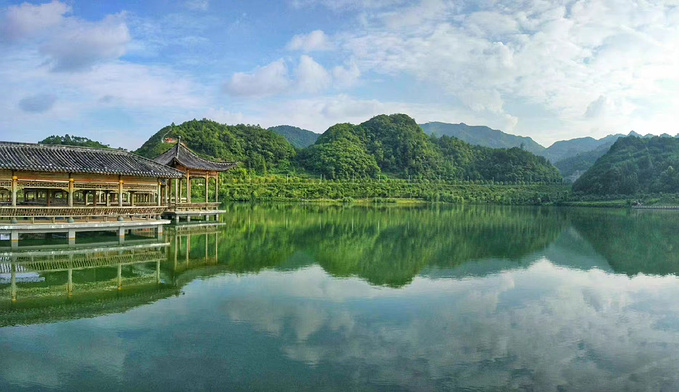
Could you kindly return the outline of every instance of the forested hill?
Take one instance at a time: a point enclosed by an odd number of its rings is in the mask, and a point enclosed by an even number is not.
[[[258,126],[248,125],[225,125],[206,119],[188,121],[179,125],[171,125],[163,128],[155,134],[135,152],[141,155],[153,159],[173,146],[172,142],[167,144],[164,139],[181,137],[182,142],[198,154],[218,160],[240,162],[242,167],[251,169],[262,174],[273,168],[286,169],[290,167],[296,154],[295,149],[284,137]]]
[[[587,194],[600,195],[634,195],[642,193],[671,192],[679,192],[679,140],[671,137],[661,137],[641,138],[634,136],[620,138],[613,144],[608,152],[597,160],[595,164],[574,183],[573,190]]]
[[[585,137],[559,141],[555,142],[540,154],[555,163],[568,158],[574,157],[580,154],[600,149],[604,149],[601,155],[606,152],[611,145],[619,138],[625,136],[621,134],[616,134],[614,135],[609,135],[600,139],[595,139],[591,137]]]
[[[207,120],[194,120],[178,125],[171,125],[160,130],[136,152],[147,157],[154,158],[173,146],[164,139],[181,137],[182,142],[199,154],[226,161],[240,161],[242,167],[258,174],[274,173],[307,173],[331,179],[374,178],[380,175],[400,178],[462,180],[479,180],[511,182],[552,182],[562,180],[557,170],[544,158],[518,148],[496,149],[471,145],[456,138],[427,136],[412,118],[403,114],[377,116],[359,125],[347,124],[336,124],[320,135],[314,144],[298,151],[283,137],[269,130],[256,126],[242,125],[230,126]]]
[[[359,125],[345,124],[337,124],[321,135],[314,145],[300,152],[299,163],[308,171],[331,178],[371,177],[380,172],[389,175],[404,178],[444,178],[450,180],[528,181],[557,181],[561,179],[557,170],[544,158],[518,148],[504,149],[495,149],[472,145],[453,137],[443,136],[439,138],[426,135],[413,119],[403,114],[377,116]]]
[[[85,147],[98,148],[110,148],[110,146],[84,137],[74,136],[67,134],[65,136],[61,136],[53,135],[46,138],[38,142],[39,144],[52,145],[64,145]]]
[[[476,145],[494,148],[504,148],[521,147],[526,150],[535,154],[539,154],[546,149],[529,137],[524,137],[505,133],[499,130],[495,130],[485,126],[470,126],[464,123],[454,124],[439,122],[430,122],[420,125],[426,134],[433,135],[438,137],[443,136],[455,137],[465,142]]]
[[[319,138],[319,134],[313,132],[308,130],[292,126],[286,125],[281,125],[277,126],[271,127],[267,129],[284,137],[295,147],[299,149],[307,147],[313,144]]]

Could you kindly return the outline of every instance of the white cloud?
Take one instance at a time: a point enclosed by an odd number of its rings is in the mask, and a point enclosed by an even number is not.
[[[131,40],[124,13],[109,15],[99,22],[87,22],[72,16],[64,16],[72,9],[58,0],[37,6],[25,3],[18,6],[11,6],[0,15],[0,39],[11,46],[21,43],[37,47],[53,71],[64,72],[85,71],[97,64],[119,58],[125,53],[127,45]]]
[[[352,58],[362,74],[384,74],[391,78],[410,76],[424,83],[435,94],[448,96],[450,106],[462,101],[466,107],[487,117],[516,118],[520,130],[544,140],[552,139],[551,132],[571,133],[596,126],[592,132],[606,133],[626,128],[631,122],[641,122],[646,132],[658,133],[662,131],[676,133],[676,129],[667,129],[668,124],[679,121],[679,114],[673,114],[667,119],[668,112],[679,113],[679,106],[674,91],[662,87],[679,83],[679,11],[669,3],[630,2],[624,3],[602,0],[564,4],[540,1],[521,2],[507,1],[478,3],[472,12],[464,4],[433,0],[424,0],[414,4],[372,8],[372,4],[349,2],[362,12],[363,27],[336,34],[337,45],[346,56]],[[524,104],[533,105],[552,117],[538,129],[523,128],[522,124],[538,124],[530,115],[513,113]],[[585,115],[589,104],[604,95],[610,103],[594,123]],[[649,101],[664,101],[660,106]],[[640,111],[645,113],[643,120],[639,117]]]
[[[230,80],[225,84],[224,88],[227,93],[234,96],[259,97],[273,95],[283,92],[290,86],[291,82],[288,73],[288,68],[283,59],[281,59],[262,67],[260,67],[249,73],[245,73],[239,72],[234,74]]]
[[[355,85],[360,77],[361,73],[358,67],[355,62],[351,62],[351,63],[345,66],[335,66],[332,71],[333,78],[334,82],[334,86],[339,89],[346,89],[351,87]]]
[[[300,50],[306,52],[330,50],[333,46],[328,37],[322,30],[315,30],[308,34],[302,34],[296,35],[290,40],[286,46],[287,50]]]
[[[52,2],[39,5],[35,5],[26,3],[16,6],[10,6],[4,12],[0,14],[0,40],[13,41],[32,37],[64,22],[64,15],[72,9],[67,5],[58,1],[52,1]]]
[[[333,85],[333,75],[311,57],[307,55],[301,55],[293,71],[294,75],[290,76],[287,63],[283,58],[247,73],[237,71],[225,85],[224,90],[230,95],[240,97],[263,97],[284,94],[311,94],[325,91]],[[348,83],[353,71],[349,70],[343,73],[340,71],[332,72],[341,78],[340,83]]]
[[[312,92],[310,93],[326,90],[331,84],[332,80],[330,75],[323,66],[314,61],[314,59],[306,55],[302,55],[299,60],[299,64],[295,71],[296,81],[296,88],[302,92]]]
[[[114,60],[122,56],[126,50],[126,46],[131,39],[123,14],[107,16],[102,22],[92,23],[80,22],[68,27],[52,38],[40,48],[41,52],[49,57],[53,71],[62,72],[80,71],[90,69],[93,65],[110,60]]]
[[[187,0],[185,4],[185,6],[189,9],[193,10],[206,11],[209,7],[210,0]]]

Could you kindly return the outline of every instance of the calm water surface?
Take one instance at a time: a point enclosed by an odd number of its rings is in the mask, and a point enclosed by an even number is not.
[[[24,242],[21,253],[0,247],[0,391],[15,390],[318,390],[623,391],[679,391],[679,214],[672,212],[545,208],[451,207],[392,208],[231,205],[220,226],[169,229],[162,238],[149,238],[145,232],[121,245],[95,243],[84,237],[75,249],[57,245],[58,240]]]

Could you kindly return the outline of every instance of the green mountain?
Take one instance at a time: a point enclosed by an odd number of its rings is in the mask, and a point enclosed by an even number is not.
[[[290,167],[296,154],[294,147],[283,137],[259,126],[247,125],[225,125],[207,119],[199,120],[194,119],[178,125],[172,125],[162,128],[138,149],[136,153],[149,158],[154,158],[172,147],[173,143],[167,143],[165,139],[181,137],[181,141],[194,151],[200,155],[226,161],[234,161],[241,162],[242,167],[252,169],[262,174],[272,169],[285,169]]]
[[[313,173],[324,175],[329,178],[371,177],[380,172],[402,178],[444,178],[450,180],[538,181],[557,181],[561,178],[557,170],[546,160],[520,148],[496,149],[472,145],[454,137],[444,136],[427,136],[412,118],[404,114],[377,116],[359,125],[337,124],[320,136],[314,145],[300,152],[299,161],[302,167]]]
[[[604,149],[603,153],[619,138],[625,136],[621,134],[616,134],[614,135],[610,135],[600,139],[595,139],[591,137],[586,137],[560,141],[555,142],[541,153],[540,154],[552,162],[558,162],[565,159],[577,156],[579,154],[600,149]]]
[[[558,161],[554,164],[565,179],[571,182],[575,181],[595,163],[597,159],[604,155],[610,148],[614,142],[601,145],[594,150],[578,153],[577,155],[565,158]]]
[[[278,126],[271,127],[267,129],[286,138],[294,147],[299,149],[307,147],[315,143],[319,136],[319,134],[313,132],[308,130],[292,126],[286,125],[280,125]]]
[[[85,137],[73,136],[66,134],[65,136],[61,136],[53,135],[48,137],[43,140],[38,142],[39,144],[52,145],[63,145],[76,146],[98,148],[110,148],[110,146],[101,143],[97,141],[94,141]]]
[[[470,144],[495,148],[506,148],[519,147],[535,154],[540,154],[545,148],[529,137],[523,137],[505,133],[499,130],[495,130],[485,126],[470,126],[464,123],[454,124],[439,122],[431,122],[419,125],[426,134],[439,137],[444,136],[455,137]]]
[[[679,168],[679,140],[671,137],[659,137],[641,138],[633,136],[619,138],[603,156],[573,184],[573,190],[580,193],[598,195],[634,195],[642,193],[671,192],[679,192],[679,172],[674,168]]]
[[[545,159],[519,148],[497,149],[471,145],[453,137],[443,136],[439,138],[426,135],[415,120],[404,114],[377,116],[359,125],[347,124],[336,124],[319,136],[313,145],[297,151],[283,136],[257,126],[220,124],[206,119],[189,121],[179,125],[172,125],[162,128],[135,152],[152,159],[171,147],[174,140],[180,137],[183,143],[200,155],[226,161],[237,161],[242,163],[241,167],[253,170],[257,173],[301,171],[324,176],[329,179],[373,178],[381,173],[391,177],[429,179],[506,181],[533,181],[552,182],[561,180],[558,170]]]

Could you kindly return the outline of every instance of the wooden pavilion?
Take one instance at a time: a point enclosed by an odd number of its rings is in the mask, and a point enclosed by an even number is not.
[[[83,213],[97,214],[97,212],[108,213],[119,211],[121,207],[151,206],[162,207],[167,193],[166,180],[183,177],[183,173],[153,161],[125,151],[112,149],[101,149],[56,145],[46,145],[22,143],[0,142],[0,216],[22,216],[27,207],[43,207],[34,211],[35,215],[79,216]],[[109,209],[94,210],[90,209],[83,210],[78,207],[108,207]]]
[[[122,243],[127,232],[138,229],[154,229],[161,233],[163,225],[171,222],[159,219],[167,208],[168,180],[182,178],[184,173],[149,159],[121,150],[6,142],[0,142],[0,240],[10,237],[12,248],[18,247],[21,236],[28,234],[67,233],[69,244],[75,244],[76,232],[93,231],[115,231]]]
[[[219,181],[219,173],[226,171],[236,166],[236,162],[216,162],[199,157],[179,140],[174,146],[153,160],[160,164],[171,167],[183,173],[182,179],[174,179],[174,191],[173,196],[169,202],[169,208],[166,214],[173,216],[177,222],[180,216],[190,220],[190,216],[209,216],[224,212],[217,210],[220,204],[218,199]],[[202,179],[204,187],[204,201],[198,202],[192,202],[192,181]],[[214,202],[209,200],[210,183],[214,184]]]

